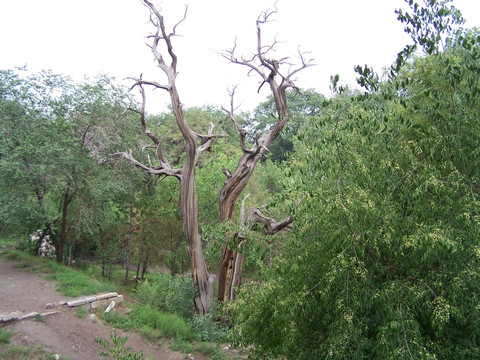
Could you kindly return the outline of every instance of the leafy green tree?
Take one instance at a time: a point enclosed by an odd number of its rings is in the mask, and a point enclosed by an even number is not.
[[[0,182],[7,191],[2,192],[2,217],[6,227],[19,232],[28,233],[40,228],[53,239],[58,261],[63,261],[65,244],[72,226],[78,230],[85,229],[91,233],[92,217],[89,199],[107,186],[99,187],[103,169],[101,164],[107,162],[112,138],[105,135],[114,133],[118,141],[121,137],[121,129],[126,126],[124,110],[129,101],[122,89],[117,87],[110,78],[100,77],[95,82],[75,83],[69,78],[46,71],[26,76],[12,70],[0,71],[1,107],[0,144],[1,162]],[[77,211],[73,220],[71,209],[74,203]]]
[[[323,109],[322,105],[326,98],[313,90],[300,90],[296,89],[285,92],[288,105],[289,120],[278,139],[270,146],[268,156],[264,158],[279,162],[284,161],[289,153],[293,151],[293,144],[292,139],[299,131],[306,122],[309,116],[318,116],[322,113]],[[256,107],[253,113],[253,119],[248,122],[249,126],[253,127],[252,132],[261,132],[271,130],[275,122],[275,117],[276,111],[273,96],[270,96],[265,102]]]
[[[406,59],[393,77],[383,83],[363,69],[363,82],[368,91],[361,95],[344,90],[327,104],[325,115],[311,120],[295,142],[295,154],[286,173],[284,203],[296,210],[296,236],[284,245],[263,282],[244,287],[234,308],[236,341],[244,345],[254,345],[251,355],[260,358],[283,356],[293,359],[470,359],[480,357],[479,301],[480,297],[479,244],[479,180],[480,102],[477,97],[480,38],[476,30],[434,36],[436,43],[442,38],[448,46],[436,49],[429,41],[417,39],[419,45],[425,45],[425,57]],[[423,8],[411,2],[413,12],[431,22],[412,22],[417,26],[437,28],[440,23],[454,23],[458,12],[446,6],[448,2],[426,1]],[[416,32],[423,37],[426,31],[417,27]],[[416,19],[414,14],[404,18]]]

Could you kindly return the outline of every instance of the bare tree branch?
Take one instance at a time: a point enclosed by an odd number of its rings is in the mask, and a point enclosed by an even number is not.
[[[240,142],[243,152],[248,153],[253,153],[253,150],[247,148],[245,144],[245,141],[247,133],[239,124],[236,119],[234,115],[235,108],[234,107],[234,98],[236,87],[235,85],[230,91],[230,109],[226,109],[226,108],[222,106],[222,110],[227,113],[229,118],[231,119],[234,124],[234,125],[238,131],[240,136]]]
[[[135,159],[132,154],[132,152],[130,149],[126,152],[118,152],[110,155],[115,156],[120,155],[124,157],[125,159],[138,168],[149,174],[154,175],[161,175],[172,176],[176,177],[180,179],[182,174],[182,170],[180,169],[166,168],[149,166],[142,163]]]
[[[260,208],[256,207],[250,207],[247,211],[245,222],[248,223],[248,229],[252,229],[255,224],[260,223],[264,224],[265,230],[265,234],[269,235],[273,235],[277,233],[286,227],[291,228],[293,220],[293,217],[290,215],[283,220],[279,223],[272,218],[266,216],[262,214]]]
[[[197,149],[197,153],[199,154],[206,150],[209,150],[214,139],[218,138],[222,138],[226,136],[223,134],[213,134],[213,129],[215,125],[211,122],[207,133],[207,134],[204,135],[200,134],[195,134],[201,139],[201,143],[200,145]]]
[[[234,219],[236,203],[254,171],[256,164],[267,151],[273,141],[277,138],[287,122],[288,116],[288,109],[286,97],[286,89],[295,87],[292,77],[303,69],[312,65],[311,60],[306,60],[304,54],[299,51],[301,65],[295,68],[287,57],[275,58],[271,56],[278,44],[276,37],[271,45],[263,45],[262,40],[262,26],[271,21],[272,17],[278,12],[276,6],[275,9],[261,13],[256,21],[257,37],[256,52],[251,58],[239,57],[235,54],[236,44],[229,50],[222,53],[223,57],[233,63],[245,66],[249,69],[249,73],[257,73],[261,78],[259,92],[264,84],[268,84],[276,106],[277,120],[272,129],[256,136],[254,144],[249,150],[245,144],[246,133],[239,125],[235,118],[233,102],[234,91],[230,92],[230,109],[222,108],[233,122],[240,135],[240,141],[243,153],[234,172],[224,171],[227,177],[220,193],[220,211],[222,221]],[[225,246],[223,250],[220,268],[218,297],[220,301],[234,299],[234,288],[240,285],[243,256],[238,251]],[[266,233],[272,235],[285,228],[291,226],[293,219],[290,215],[279,223],[261,213],[260,208],[251,207],[247,212],[248,229],[252,227],[257,223],[263,223]],[[241,239],[241,234],[237,234],[237,238]]]

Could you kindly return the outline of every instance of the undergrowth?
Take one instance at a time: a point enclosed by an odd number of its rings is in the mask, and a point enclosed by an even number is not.
[[[151,341],[155,341],[160,345],[164,343],[164,339],[169,339],[170,348],[175,351],[180,351],[186,354],[194,352],[202,353],[211,359],[222,360],[227,357],[216,344],[226,341],[229,329],[228,325],[221,321],[221,312],[218,304],[213,304],[211,310],[207,315],[199,316],[194,312],[193,299],[196,293],[190,277],[172,276],[165,274],[155,274],[138,286],[135,296],[139,304],[133,307],[133,311],[126,315],[112,312],[103,315],[99,314],[105,322],[116,328],[127,330],[135,330]],[[97,274],[94,268],[81,271],[69,268],[52,260],[37,257],[21,251],[9,249],[2,249],[0,255],[9,260],[16,261],[16,267],[31,272],[44,272],[48,274],[46,278],[57,283],[56,289],[65,296],[74,297],[108,291],[118,291],[118,286],[109,282],[93,278]],[[124,339],[111,334],[112,344],[102,338],[97,341],[101,342],[115,359],[138,359],[139,354],[119,353]],[[8,342],[9,333],[0,330],[0,343]],[[85,317],[87,312],[79,310],[76,315],[80,317]]]
[[[121,329],[128,330],[134,328],[151,338],[157,337],[158,338],[165,336],[166,337],[179,339],[189,341],[194,339],[194,335],[186,323],[184,319],[177,315],[159,311],[153,309],[148,306],[138,306],[128,315],[109,313],[103,315],[103,319],[109,324]]]
[[[118,286],[109,282],[96,279],[80,271],[77,271],[66,266],[58,263],[54,260],[42,258],[17,250],[10,249],[2,251],[1,255],[7,259],[18,262],[15,267],[31,272],[44,272],[50,274],[45,277],[49,280],[54,280],[57,284],[56,288],[62,295],[70,297],[77,297],[77,296],[94,294],[102,292],[118,291]]]

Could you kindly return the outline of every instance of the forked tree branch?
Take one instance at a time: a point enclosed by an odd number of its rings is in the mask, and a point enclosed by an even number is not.
[[[293,217],[290,215],[280,222],[279,223],[275,220],[262,214],[260,208],[256,207],[250,207],[247,211],[246,217],[246,221],[248,224],[248,228],[251,229],[255,224],[260,223],[264,225],[265,229],[265,234],[269,235],[273,235],[285,228],[292,228]]]
[[[239,133],[241,147],[244,153],[247,153],[252,154],[253,150],[247,148],[245,142],[247,133],[239,124],[235,117],[234,113],[235,109],[234,104],[234,97],[237,86],[233,86],[229,92],[230,96],[230,108],[228,109],[222,106],[221,109],[228,114],[228,118],[233,122],[235,127]]]
[[[139,80],[134,86],[138,86],[142,100],[141,110],[130,109],[140,115],[142,132],[153,141],[153,146],[143,146],[142,151],[147,148],[154,148],[158,162],[158,166],[153,165],[149,156],[147,154],[148,165],[143,164],[134,158],[130,149],[128,152],[122,152],[116,153],[121,155],[132,164],[146,172],[152,175],[161,175],[181,177],[181,169],[173,169],[170,163],[163,154],[161,142],[158,137],[151,132],[147,127],[146,120],[146,95],[142,80],[142,74]]]
[[[277,13],[277,9],[262,12],[256,21],[257,35],[257,46],[256,53],[249,59],[242,57],[238,58],[235,53],[236,49],[236,40],[232,49],[222,51],[221,55],[229,61],[233,63],[248,67],[250,70],[259,74],[262,80],[259,90],[265,82],[269,83],[272,87],[276,74],[281,78],[280,85],[276,85],[284,90],[290,87],[295,87],[292,76],[304,69],[313,65],[313,60],[305,57],[306,53],[298,50],[299,59],[301,63],[298,67],[293,69],[288,57],[284,57],[279,59],[269,58],[270,53],[274,51],[278,42],[276,37],[271,45],[263,45],[262,40],[262,26],[271,21],[271,17]],[[283,65],[290,65],[285,75],[283,75],[280,67]]]
[[[288,216],[280,222],[277,222],[275,219],[265,216],[262,212],[260,207],[249,207],[247,211],[245,211],[245,204],[249,194],[247,194],[242,201],[240,209],[240,221],[245,231],[241,231],[236,234],[237,238],[244,240],[246,235],[242,232],[249,232],[256,224],[260,223],[264,225],[266,235],[274,235],[283,229],[292,227],[293,217],[290,215]]]

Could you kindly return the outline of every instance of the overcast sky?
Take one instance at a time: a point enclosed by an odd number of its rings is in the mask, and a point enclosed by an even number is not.
[[[71,76],[78,80],[101,73],[110,74],[120,81],[143,73],[144,79],[163,81],[162,73],[156,68],[151,54],[145,43],[151,29],[148,24],[149,10],[138,0],[28,0],[16,1],[0,0],[0,70],[25,65],[32,71],[48,69]],[[278,4],[278,13],[265,30],[265,42],[276,34],[283,44],[278,56],[296,54],[298,47],[310,55],[316,65],[298,74],[297,85],[302,88],[312,88],[328,96],[330,76],[338,73],[342,83],[354,84],[355,80],[353,66],[367,64],[379,72],[394,61],[397,54],[410,39],[403,31],[403,26],[396,19],[395,8],[404,7],[403,0],[281,0]],[[230,64],[218,54],[222,50],[231,48],[236,37],[239,48],[247,55],[256,49],[255,20],[260,12],[273,6],[274,0],[151,0],[161,4],[168,25],[173,24],[182,17],[185,3],[189,4],[187,19],[177,30],[182,36],[174,39],[174,47],[179,59],[177,84],[182,102],[188,107],[210,104],[218,106],[228,104],[227,88],[233,84],[239,84],[237,103],[242,103],[242,109],[250,110],[269,95],[267,86],[257,95],[258,78],[246,78],[246,69]],[[460,9],[467,20],[466,27],[480,26],[480,0],[454,0],[453,4]],[[148,100],[148,109],[152,112],[164,111],[168,96],[157,89]]]

